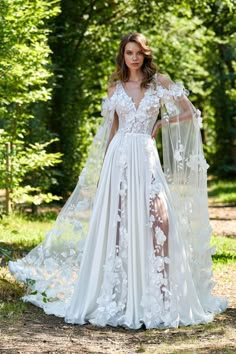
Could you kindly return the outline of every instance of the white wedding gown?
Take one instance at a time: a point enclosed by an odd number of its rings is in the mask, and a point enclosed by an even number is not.
[[[48,235],[47,239],[23,259],[9,264],[10,271],[21,281],[27,282],[30,289],[23,299],[42,307],[46,313],[64,317],[66,322],[77,324],[91,323],[98,326],[113,325],[136,329],[145,324],[146,328],[173,327],[207,322],[212,320],[214,314],[225,310],[227,305],[226,300],[211,295],[211,250],[209,246],[209,224],[204,232],[208,235],[202,247],[202,253],[197,260],[192,261],[189,256],[190,248],[184,233],[184,223],[180,225],[178,211],[181,205],[176,204],[161,166],[155,142],[150,136],[161,105],[161,100],[168,90],[159,84],[156,89],[148,88],[137,108],[119,81],[113,94],[108,100],[111,108],[117,112],[119,119],[119,128],[109,146],[101,169],[99,181],[87,230],[82,255],[78,252],[77,247],[82,246],[76,240],[76,235],[82,227],[78,219],[78,225],[73,224],[73,238],[66,241],[66,232],[71,233],[68,227],[63,231],[63,222],[57,229],[56,236]],[[77,205],[73,205],[73,213]]]

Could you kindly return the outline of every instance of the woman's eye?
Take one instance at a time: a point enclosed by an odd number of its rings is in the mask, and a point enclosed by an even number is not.
[[[137,52],[136,55],[138,56],[142,56],[143,54],[143,52]],[[129,51],[127,51],[126,54],[129,55],[133,55],[133,52]]]

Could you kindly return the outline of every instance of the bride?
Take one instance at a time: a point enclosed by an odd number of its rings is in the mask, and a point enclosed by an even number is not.
[[[48,314],[64,317],[66,322],[77,324],[90,323],[99,326],[109,325],[137,329],[143,326],[147,328],[172,327],[210,322],[215,314],[224,311],[227,306],[227,300],[212,295],[212,250],[210,243],[211,228],[209,222],[207,198],[207,164],[203,154],[200,130],[201,124],[201,114],[187,98],[188,93],[181,84],[172,82],[167,75],[158,73],[145,37],[138,33],[130,33],[122,39],[117,57],[117,68],[111,79],[107,95],[102,104],[102,115],[104,119],[95,137],[85,166],[74,191],[60,213],[51,231],[46,235],[46,239],[22,259],[9,263],[9,268],[18,280],[26,284],[27,292],[22,299],[41,307]],[[155,142],[159,128],[162,128],[163,172]]]

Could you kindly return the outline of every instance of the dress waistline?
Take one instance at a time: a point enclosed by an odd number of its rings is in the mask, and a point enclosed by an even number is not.
[[[151,134],[149,133],[133,132],[127,132],[119,130],[118,129],[117,134],[124,135],[139,135],[144,136],[151,137]]]

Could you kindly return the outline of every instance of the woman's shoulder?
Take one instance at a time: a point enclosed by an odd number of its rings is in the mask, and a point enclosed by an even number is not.
[[[114,94],[116,90],[119,83],[119,80],[115,80],[117,81],[113,81],[109,83],[107,92],[108,96],[108,97],[112,97]]]
[[[157,83],[161,84],[164,88],[169,88],[170,85],[174,83],[173,82],[170,78],[169,75],[158,72],[157,74],[156,72],[156,77]]]
[[[116,89],[116,85],[114,83],[110,83],[108,87],[107,93],[109,98],[110,97],[114,94],[114,93]]]
[[[185,88],[183,83],[181,82],[183,81],[172,81],[172,80],[168,74],[157,73],[157,86],[161,87],[167,90],[168,90],[169,94],[173,95],[175,97],[179,97],[183,95],[187,96],[189,95],[189,91]]]

